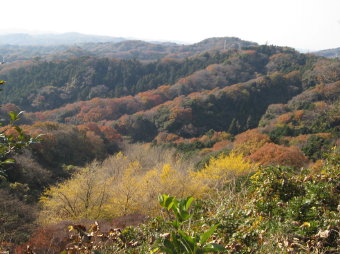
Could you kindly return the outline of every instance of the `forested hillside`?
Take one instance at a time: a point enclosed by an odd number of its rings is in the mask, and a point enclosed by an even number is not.
[[[322,56],[330,58],[339,58],[340,56],[340,46],[339,48],[329,49],[318,51],[314,53],[317,55]]]
[[[207,54],[200,56],[184,60],[168,59],[162,59],[158,61],[145,64],[136,60],[121,60],[102,58],[86,57],[82,57],[65,61],[51,62],[45,62],[36,64],[22,68],[11,70],[0,75],[1,78],[7,81],[8,86],[4,89],[2,96],[3,103],[11,102],[30,110],[40,110],[53,109],[76,101],[87,100],[96,97],[118,97],[126,95],[133,95],[139,92],[153,89],[165,84],[173,84],[179,79],[187,76],[196,71],[204,68],[211,64],[220,63],[224,61],[230,53],[222,53]]]
[[[130,89],[136,91],[134,96],[101,99],[97,98],[68,105],[54,110],[29,114],[30,118],[35,121],[56,121],[67,123],[77,124],[102,121],[102,124],[115,127],[122,134],[132,137],[136,141],[150,141],[161,132],[172,133],[186,138],[199,136],[211,129],[217,131],[226,131],[236,134],[251,128],[257,127],[260,119],[270,104],[286,103],[294,96],[315,86],[318,82],[331,83],[339,79],[339,62],[335,60],[327,60],[310,55],[299,54],[292,49],[269,46],[260,46],[241,51],[232,50],[222,53],[214,52],[201,55],[178,63],[178,70],[185,71],[187,66],[191,66],[190,75],[181,74],[175,82],[159,82],[155,89],[137,93],[136,89]],[[166,75],[175,62],[170,61],[164,62],[157,61],[153,66],[162,66],[165,71],[160,73],[158,77],[165,73],[164,80],[169,79]],[[54,102],[53,97],[43,96],[41,105],[48,106],[48,102]],[[153,81],[158,80],[154,71],[149,80]],[[107,96],[111,92],[107,91],[103,96]],[[142,84],[140,80],[136,84]],[[138,137],[140,131],[142,136]],[[125,86],[127,91],[129,86]],[[339,95],[335,94],[335,99]],[[149,132],[145,132],[145,127]]]
[[[238,48],[257,45],[256,43],[242,40],[234,37],[224,37],[210,38],[194,44],[188,45],[183,45],[167,42],[148,42],[137,40],[125,40],[122,38],[106,38],[96,37],[92,38],[86,36],[78,38],[76,34],[67,36],[67,33],[64,38],[61,34],[59,43],[53,43],[50,45],[43,45],[36,43],[29,45],[20,45],[11,43],[0,45],[0,56],[4,57],[7,62],[17,66],[21,61],[54,60],[65,60],[72,57],[89,56],[105,57],[110,58],[137,60],[145,60],[143,61],[156,60],[165,57],[178,58],[182,58],[196,55],[208,50],[220,50],[234,48]],[[45,41],[42,37],[39,41]],[[62,43],[64,39],[67,43]],[[69,38],[67,37],[73,37],[73,40]],[[55,42],[59,40],[52,40]]]
[[[2,89],[0,114],[3,124],[1,129],[0,200],[0,249],[20,253],[172,253],[338,253],[339,249],[340,115],[340,61],[298,52],[291,48],[268,45],[259,45],[234,38],[212,38],[193,45],[154,44],[138,41],[84,44],[64,55],[59,52],[59,61],[54,57],[1,66],[0,77]],[[22,110],[27,112],[15,115]]]

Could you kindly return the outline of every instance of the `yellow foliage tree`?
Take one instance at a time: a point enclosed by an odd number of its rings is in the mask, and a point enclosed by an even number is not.
[[[191,175],[195,178],[197,182],[201,182],[211,188],[220,188],[227,182],[232,179],[239,176],[243,176],[255,171],[258,165],[250,162],[244,158],[242,154],[237,154],[233,152],[228,155],[221,154],[217,157],[212,157],[202,170],[197,172],[191,172]]]
[[[61,184],[52,187],[46,191],[44,193],[40,200],[43,207],[41,214],[42,223],[50,223],[65,220],[72,219],[74,220],[83,218],[96,219],[103,217],[103,212],[102,210],[103,206],[107,201],[109,197],[108,192],[107,194],[108,181],[98,181],[97,176],[97,163],[93,163],[89,167],[85,168],[78,172],[70,179]]]
[[[154,215],[159,212],[159,208],[157,200],[157,196],[162,193],[166,193],[173,196],[182,197],[189,196],[200,197],[207,191],[201,182],[196,182],[191,176],[185,162],[179,159],[174,159],[172,155],[163,154],[164,161],[162,163],[155,155],[155,151],[151,151],[144,147],[144,159],[136,160],[140,155],[130,154],[129,157],[119,153],[109,158],[102,163],[94,163],[76,173],[72,178],[51,188],[45,192],[41,200],[42,207],[41,218],[42,223],[56,222],[61,220],[94,219],[108,219],[123,215],[138,213],[150,215]]]
[[[134,162],[124,173],[122,178],[117,184],[111,185],[110,192],[111,199],[105,206],[106,214],[113,214],[116,216],[124,215],[134,213],[140,213],[154,215],[159,212],[159,208],[157,200],[158,195],[162,193],[166,193],[170,195],[179,197],[192,196],[198,197],[202,195],[204,190],[201,185],[195,184],[187,173],[175,169],[169,164],[165,164],[160,168],[156,168],[143,172],[138,162]]]
[[[198,198],[204,197],[216,188],[220,187],[235,176],[245,175],[255,170],[256,165],[249,162],[240,155],[233,153],[212,158],[202,171],[196,172],[192,170],[189,164],[168,151],[161,150],[162,156],[158,155],[159,151],[140,146],[141,155],[131,149],[126,156],[120,153],[110,157],[102,163],[94,162],[87,167],[78,171],[72,178],[47,190],[41,199],[42,209],[40,219],[43,224],[65,220],[96,219],[109,219],[119,216],[136,213],[141,213],[147,215],[156,215],[159,211],[157,196],[162,193],[178,197],[192,196]]]

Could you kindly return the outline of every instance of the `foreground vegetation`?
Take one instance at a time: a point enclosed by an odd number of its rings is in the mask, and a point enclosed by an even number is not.
[[[192,189],[189,175],[179,177],[167,170],[159,175],[159,180],[166,179],[164,192],[175,193],[180,199],[166,195],[160,195],[157,203],[157,194],[163,190],[140,189],[136,182],[136,177],[131,179],[132,184],[124,183],[125,197],[114,197],[126,202],[116,203],[110,206],[120,211],[134,216],[124,218],[128,221],[134,218],[139,225],[116,228],[112,220],[117,214],[111,212],[98,214],[98,209],[105,204],[93,203],[83,206],[84,199],[74,187],[81,183],[89,183],[89,181],[79,181],[79,175],[56,188],[50,190],[42,201],[45,208],[44,217],[47,210],[54,213],[54,217],[74,222],[59,222],[53,226],[49,224],[37,230],[28,243],[33,253],[58,253],[63,250],[67,253],[205,253],[209,252],[246,253],[337,253],[339,244],[339,206],[340,158],[338,148],[334,147],[321,164],[308,169],[277,166],[260,167],[250,171],[236,171],[232,175],[228,170],[230,162],[238,163],[233,155],[223,156],[211,161],[211,166],[217,164],[225,166],[223,172],[215,169],[203,183],[215,187],[205,189],[204,193],[198,192],[192,194],[198,198],[187,197],[188,192],[180,192],[179,189],[186,188]],[[57,197],[61,197],[62,188],[70,188],[75,192],[64,192],[62,196],[75,206],[73,210],[83,211],[77,215],[65,213],[67,205],[62,199],[55,203]],[[88,189],[81,189],[94,202],[98,196],[90,194]],[[140,200],[135,192],[140,192],[149,199]],[[150,214],[148,218],[138,218],[137,213]],[[93,186],[93,191],[104,193],[98,186]],[[130,192],[131,196],[128,196],[128,188],[136,188]],[[203,171],[212,172],[208,165]],[[145,175],[141,174],[139,180],[144,181]],[[149,181],[156,185],[156,178]],[[155,196],[150,196],[150,191],[154,191]],[[112,184],[110,188],[119,188]],[[182,178],[186,178],[181,186]],[[126,172],[131,171],[127,167]],[[75,201],[75,195],[79,195]]]

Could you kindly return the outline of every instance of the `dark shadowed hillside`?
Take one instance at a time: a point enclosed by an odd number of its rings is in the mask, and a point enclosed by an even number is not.
[[[230,74],[226,78],[228,84],[240,81],[245,81],[253,76],[255,72],[263,72],[268,56],[260,53],[255,56],[240,56],[235,49],[221,52],[217,51],[207,52],[193,57],[182,59],[165,58],[149,63],[144,63],[137,60],[121,60],[91,57],[78,57],[70,60],[49,62],[43,61],[13,69],[1,70],[0,79],[7,80],[7,84],[1,96],[2,103],[14,103],[31,111],[36,111],[56,108],[72,102],[90,99],[96,97],[118,97],[126,95],[134,95],[140,92],[156,88],[163,85],[172,85],[181,79],[210,65],[226,63],[221,67]],[[201,80],[196,86],[206,85],[203,77],[203,73],[197,73],[196,80]],[[211,88],[215,85],[211,84]]]

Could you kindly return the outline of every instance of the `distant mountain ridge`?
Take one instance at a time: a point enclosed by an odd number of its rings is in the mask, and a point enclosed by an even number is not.
[[[173,57],[185,57],[193,55],[200,51],[217,50],[235,48],[239,48],[258,45],[257,43],[249,41],[245,41],[235,37],[215,37],[206,39],[197,43],[189,44],[185,44],[163,41],[146,41],[135,39],[131,39],[120,37],[83,34],[75,32],[58,34],[36,34],[22,33],[0,34],[0,57],[4,56],[9,61],[32,59],[34,57],[41,57],[49,60],[56,59],[63,59],[74,56],[92,56],[111,57],[123,59],[153,60],[168,56]],[[330,58],[335,58],[340,56],[340,47],[332,49],[326,49],[313,52],[313,54]],[[303,53],[308,53],[308,50],[296,49]],[[151,55],[151,57],[146,55],[147,54]]]
[[[234,48],[239,49],[243,47],[254,46],[258,45],[257,43],[246,41],[233,37],[225,37],[211,38],[189,45],[180,45],[175,43],[161,42],[149,42],[138,40],[124,40],[118,37],[117,41],[105,41],[105,38],[100,38],[92,42],[80,42],[80,39],[75,39],[73,44],[59,44],[40,46],[42,45],[1,45],[2,41],[0,36],[0,56],[6,57],[6,61],[11,62],[19,60],[31,60],[37,58],[41,58],[44,60],[65,60],[73,57],[86,56],[92,56],[125,59],[148,60],[156,60],[164,57],[183,58],[196,55],[206,51],[215,50],[220,50]],[[71,34],[68,38],[73,38]]]
[[[313,53],[319,56],[322,56],[330,58],[336,58],[336,57],[340,58],[340,47],[332,49],[328,49],[315,52]]]
[[[126,39],[119,37],[102,36],[94,35],[89,35],[72,32],[73,33],[53,34],[32,34],[20,33],[0,35],[0,45],[5,45],[7,44],[12,45],[31,46],[36,45],[45,46],[66,45],[70,45],[82,43],[93,42],[118,42]]]

